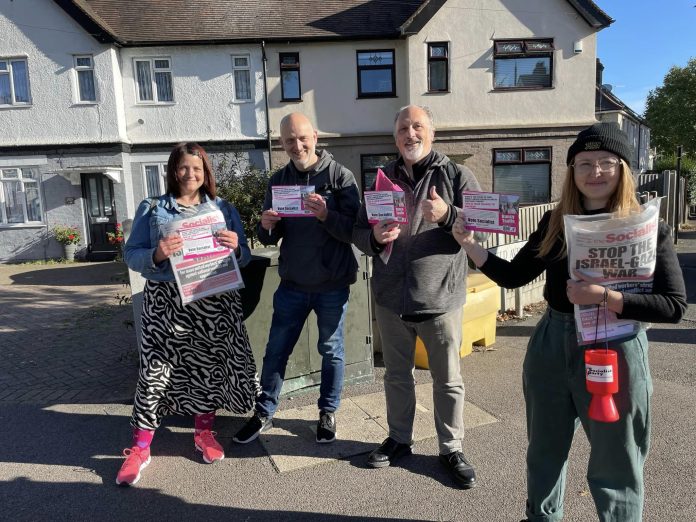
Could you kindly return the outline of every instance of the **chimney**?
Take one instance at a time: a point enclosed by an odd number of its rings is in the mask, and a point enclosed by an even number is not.
[[[597,58],[596,61],[596,82],[599,87],[603,84],[602,80],[604,67],[601,62],[599,58]]]

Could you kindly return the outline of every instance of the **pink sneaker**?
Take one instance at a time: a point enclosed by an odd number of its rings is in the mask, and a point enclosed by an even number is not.
[[[149,448],[142,449],[136,446],[131,447],[123,450],[123,454],[126,458],[117,475],[116,484],[127,486],[132,485],[137,483],[141,477],[141,472],[151,461],[150,452]]]
[[[210,464],[224,459],[224,452],[222,446],[218,443],[214,437],[217,433],[209,430],[204,430],[199,433],[200,434],[194,435],[195,449],[202,452],[203,459],[206,463]]]

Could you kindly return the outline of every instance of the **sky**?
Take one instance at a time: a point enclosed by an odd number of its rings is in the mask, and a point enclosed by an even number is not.
[[[664,77],[672,66],[686,67],[689,58],[696,58],[696,0],[594,0],[599,7],[616,21],[597,35],[597,56],[604,66],[603,83],[613,85],[612,92],[637,113],[643,114],[648,91],[662,85]]]

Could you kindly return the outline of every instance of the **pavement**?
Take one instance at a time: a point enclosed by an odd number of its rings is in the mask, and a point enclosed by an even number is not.
[[[206,466],[193,448],[191,418],[167,417],[153,441],[153,460],[136,487],[118,488],[113,481],[122,460],[119,452],[130,443],[129,419],[138,361],[131,309],[122,299],[128,292],[123,265],[111,262],[58,265],[0,265],[0,516],[0,520],[208,520],[291,521],[356,520],[516,521],[523,518],[525,497],[525,418],[521,387],[521,369],[527,341],[540,315],[499,324],[496,344],[463,358],[461,365],[467,389],[465,453],[477,468],[478,486],[466,492],[458,488],[437,461],[437,443],[432,422],[431,381],[427,370],[415,370],[418,394],[414,454],[392,467],[376,470],[365,468],[366,453],[386,436],[382,362],[376,358],[374,383],[347,386],[337,418],[339,441],[328,446],[314,443],[317,391],[283,399],[276,417],[275,428],[248,445],[235,445],[230,438],[244,424],[244,416],[221,414],[215,425],[228,456],[222,463]],[[696,329],[696,232],[681,233],[677,248],[687,284],[689,311],[680,325],[656,325],[649,331],[651,367],[654,386],[652,446],[645,471],[645,521],[696,520],[693,479],[696,466]],[[577,432],[569,460],[564,521],[597,520],[585,478],[589,449],[583,431]]]

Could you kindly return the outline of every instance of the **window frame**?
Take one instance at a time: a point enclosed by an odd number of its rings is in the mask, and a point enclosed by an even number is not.
[[[450,57],[449,42],[438,41],[440,42],[427,42],[427,93],[450,93]],[[445,64],[445,89],[433,89],[431,83],[431,64],[437,63],[444,62]],[[436,57],[432,56],[432,47],[442,47],[444,46],[446,55],[443,57]]]
[[[142,164],[142,173],[143,193],[146,198],[154,197],[166,194],[166,170],[167,164],[163,162],[148,162]],[[160,194],[152,195],[148,194],[147,171],[147,167],[157,167],[158,171],[158,178],[160,190]]]
[[[548,171],[548,201],[543,202],[525,203],[521,203],[521,205],[532,205],[550,203],[552,195],[552,168],[553,150],[551,146],[532,146],[528,147],[514,147],[492,148],[492,188],[493,192],[497,192],[496,187],[496,166],[546,164],[549,166]],[[497,160],[497,154],[504,152],[515,152],[519,153],[519,160]],[[543,151],[547,152],[547,159],[527,159],[527,153],[535,151]]]
[[[0,167],[0,228],[43,225],[44,221],[43,199],[40,175],[37,170],[27,167]],[[8,182],[14,183],[19,182],[21,186],[21,193],[25,195],[22,199],[23,222],[19,223],[10,223],[7,216],[5,194],[4,183]],[[39,204],[39,212],[40,220],[36,221],[31,221],[28,219],[29,215],[27,210],[26,189],[25,185],[36,185]],[[12,170],[17,171],[18,175],[16,178],[5,177],[5,171],[10,171]],[[36,175],[36,178],[24,178],[24,171],[29,171]]]
[[[232,101],[236,103],[248,103],[254,101],[254,83],[252,80],[251,57],[250,53],[237,53],[231,55],[231,75],[233,95]],[[249,98],[242,98],[238,97],[237,92],[235,78],[235,70],[245,70],[249,71],[248,87],[249,93]],[[235,58],[244,58],[248,61],[246,66],[235,66]]]
[[[396,57],[395,49],[356,49],[356,73],[357,79],[358,99],[386,98],[397,97],[396,90]],[[391,92],[363,92],[361,82],[361,72],[368,70],[391,70]],[[391,53],[392,57],[392,64],[387,66],[380,65],[368,66],[364,65],[360,65],[360,55],[369,53]]]
[[[97,91],[97,85],[95,72],[93,55],[89,54],[80,54],[78,55],[73,55],[73,68],[75,73],[76,99],[76,104],[97,104],[99,99]],[[88,71],[91,72],[93,85],[94,85],[94,100],[83,100],[82,95],[79,78],[79,73]],[[78,59],[82,58],[90,58],[90,67],[86,66],[78,65]]]
[[[172,68],[172,61],[170,56],[153,56],[151,57],[133,57],[134,80],[136,96],[136,103],[142,105],[171,105],[175,104],[174,83],[174,78]],[[138,80],[137,62],[144,62],[149,64],[149,68],[151,88],[154,97],[150,100],[141,98],[140,86]],[[160,100],[160,95],[155,76],[155,72],[169,72],[172,95],[172,100]],[[167,60],[169,64],[169,68],[155,67],[156,60]]]
[[[541,90],[554,88],[554,58],[555,48],[553,38],[526,38],[524,39],[502,39],[493,41],[493,90],[498,91],[523,90]],[[497,61],[513,60],[529,58],[540,58],[538,57],[549,58],[548,85],[542,85],[522,86],[518,85],[508,86],[500,86],[496,84]],[[515,44],[519,45],[519,50],[506,49],[502,46]],[[534,48],[535,45],[543,45],[543,48]]]
[[[281,90],[281,102],[293,102],[302,101],[301,74],[299,52],[281,52],[279,55],[279,66]],[[299,96],[296,98],[292,98],[286,97],[284,88],[283,75],[284,71],[297,71],[298,92]],[[282,62],[285,57],[292,57],[296,58],[296,63],[287,65]]]
[[[398,153],[394,152],[384,152],[380,153],[374,153],[360,154],[360,187],[363,194],[367,190],[371,187],[365,183],[366,179],[365,177],[367,173],[374,171],[376,177],[376,170],[383,167],[378,166],[374,168],[365,169],[364,164],[366,158],[373,157],[392,157],[385,164],[395,160],[398,158]]]
[[[11,99],[9,103],[0,103],[0,108],[26,107],[32,105],[32,100],[30,78],[28,63],[28,58],[25,56],[11,56],[7,57],[0,57],[0,62],[5,62],[7,66],[7,70],[0,70],[0,75],[7,75],[9,80],[10,94]],[[21,101],[17,103],[16,99],[14,75],[15,76],[14,70],[12,62],[17,62],[20,61],[24,62],[26,73],[27,96],[28,100],[25,102]]]

